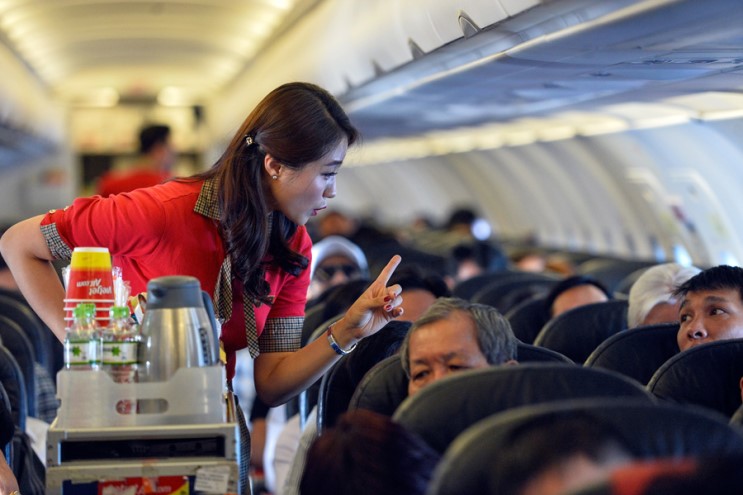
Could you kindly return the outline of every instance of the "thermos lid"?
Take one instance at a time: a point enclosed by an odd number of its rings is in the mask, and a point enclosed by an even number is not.
[[[148,292],[147,297],[147,312],[154,309],[173,308],[196,307],[204,307],[201,292],[200,283],[197,278],[188,276],[166,276],[150,280],[147,285]]]

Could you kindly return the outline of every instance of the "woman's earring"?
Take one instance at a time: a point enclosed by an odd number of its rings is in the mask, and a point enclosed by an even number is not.
[[[273,180],[277,180],[278,179],[278,175],[275,174],[271,176]]]

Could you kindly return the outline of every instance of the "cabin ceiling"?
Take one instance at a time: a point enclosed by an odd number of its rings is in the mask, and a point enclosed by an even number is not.
[[[158,97],[162,100],[197,102],[219,92],[240,73],[267,42],[311,2],[307,0],[186,0],[0,0],[0,41],[10,46],[56,97],[68,102],[86,104],[127,102],[154,103]]]
[[[0,39],[59,101],[75,104],[155,103],[193,105],[223,96],[242,113],[249,98],[236,98],[228,92],[238,86],[275,84],[299,78],[322,84],[337,94],[366,138],[413,135],[431,131],[551,115],[563,111],[583,111],[619,103],[647,102],[691,94],[711,92],[743,93],[743,0],[420,0],[401,3],[397,0],[160,0],[0,0]],[[262,56],[270,70],[251,76],[251,69]],[[289,50],[270,50],[292,36],[296,41]],[[436,41],[428,42],[415,31],[432,30]]]

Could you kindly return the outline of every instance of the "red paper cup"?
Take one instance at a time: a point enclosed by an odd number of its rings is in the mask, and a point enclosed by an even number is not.
[[[114,300],[111,258],[107,248],[79,247],[74,249],[70,266],[69,278],[66,291],[66,300]]]
[[[93,247],[76,247],[73,252],[70,267],[65,300],[66,321],[71,321],[74,308],[81,303],[93,303],[96,307],[96,320],[103,324],[102,318],[108,321],[108,311],[114,302],[113,281],[111,262],[111,258],[107,248]]]

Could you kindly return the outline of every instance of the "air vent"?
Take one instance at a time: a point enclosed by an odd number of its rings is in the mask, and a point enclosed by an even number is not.
[[[375,76],[378,77],[384,75],[385,73],[384,69],[381,66],[376,60],[371,61]]]
[[[458,20],[460,28],[465,38],[469,38],[479,33],[481,29],[464,11],[460,11],[458,15]]]
[[[408,40],[408,46],[410,50],[412,56],[414,60],[422,58],[425,54],[422,48],[410,37]]]

